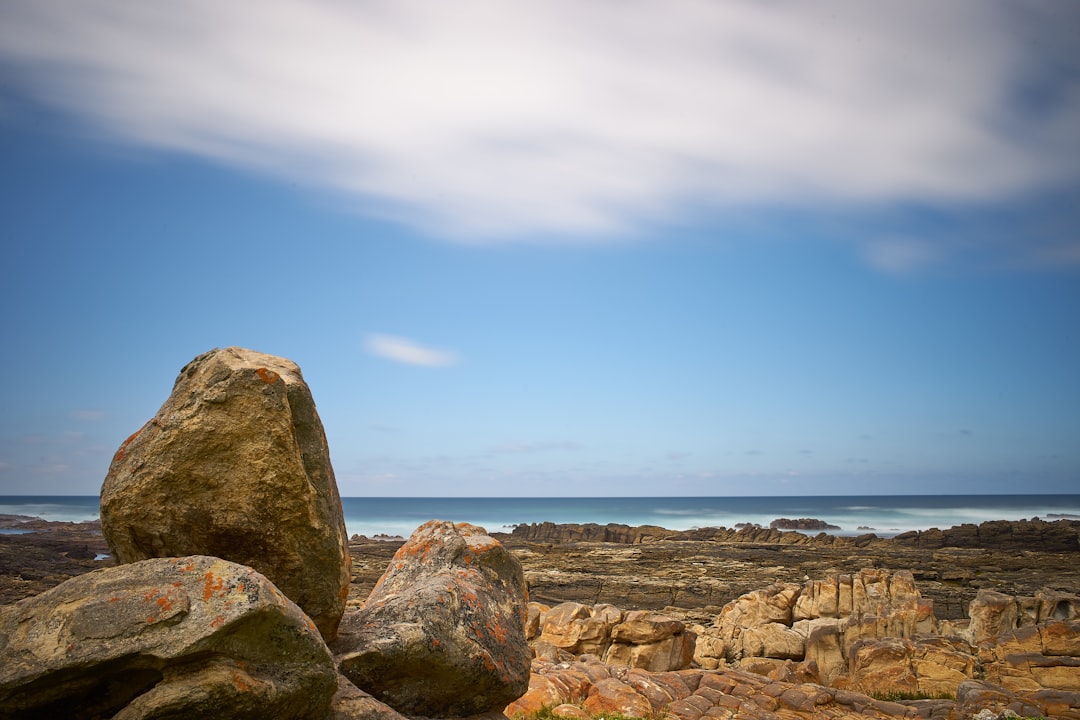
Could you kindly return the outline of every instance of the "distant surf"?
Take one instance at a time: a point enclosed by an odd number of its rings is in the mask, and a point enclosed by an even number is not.
[[[409,536],[418,525],[435,518],[477,524],[491,531],[509,532],[514,525],[538,522],[655,525],[674,530],[721,526],[731,528],[746,522],[766,526],[778,518],[813,518],[840,527],[831,533],[849,535],[871,532],[885,537],[908,531],[995,520],[1015,520],[1040,517],[1046,520],[1080,518],[1080,494],[1056,495],[941,495],[721,497],[539,498],[343,498],[343,507],[348,534]],[[0,514],[27,515],[55,521],[83,521],[98,518],[99,508],[97,496],[0,496]]]

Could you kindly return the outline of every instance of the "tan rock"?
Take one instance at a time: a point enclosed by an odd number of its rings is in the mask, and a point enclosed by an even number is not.
[[[783,660],[787,659],[802,660],[805,655],[805,636],[796,630],[779,623],[769,623],[744,629],[740,636],[742,650],[741,657],[765,657]]]
[[[340,500],[323,429],[310,392],[297,366],[288,360],[240,348],[227,348],[202,354],[183,368],[169,397],[155,416],[120,447],[113,459],[101,490],[101,528],[117,562],[127,563],[150,558],[200,554],[220,557],[255,568],[273,582],[314,620],[324,638],[332,638],[342,615],[350,581],[350,559]]]
[[[532,602],[528,602],[525,629],[526,640],[531,640],[535,639],[539,636],[542,616],[550,610],[549,606],[540,603]]]
[[[849,678],[860,691],[870,694],[876,693],[901,691],[914,692],[918,687],[917,679],[912,667],[912,657],[914,653],[914,645],[910,640],[896,639],[857,642],[851,649],[849,664]]]
[[[604,659],[605,663],[643,669],[653,672],[663,672],[690,667],[693,661],[696,637],[689,630],[651,643],[635,645],[614,642],[605,653]]]
[[[834,618],[819,618],[805,621],[806,633],[805,659],[816,664],[821,682],[826,685],[830,684],[847,669],[846,656],[842,641],[842,631],[847,621]]]
[[[583,709],[594,716],[606,713],[618,713],[627,717],[640,718],[649,718],[654,712],[648,700],[632,688],[621,681],[614,678],[607,678],[592,685],[588,697],[582,705]]]
[[[912,658],[912,668],[916,676],[919,691],[930,696],[955,696],[960,684],[974,677],[978,663],[967,643],[952,641],[942,638],[916,640],[914,654]]]
[[[590,607],[579,603],[567,602],[556,606],[542,616],[539,641],[546,642],[574,654],[590,653],[602,656],[611,643],[611,634],[614,627],[622,621],[622,611],[610,605],[603,604]]]
[[[769,623],[781,623],[790,625],[793,617],[792,613],[800,592],[800,587],[792,583],[771,585],[767,588],[746,593],[723,607],[714,624],[718,627],[749,627]]]
[[[1017,629],[1019,612],[1016,600],[1010,595],[982,588],[977,594],[975,599],[969,605],[970,622],[969,627],[970,639],[975,643],[994,638],[1001,634]]]
[[[643,644],[652,643],[672,637],[683,632],[685,627],[682,622],[667,616],[647,611],[632,611],[625,613],[622,622],[612,628],[611,637],[614,642],[629,644]]]
[[[0,713],[5,717],[64,717],[70,720],[113,716],[127,720],[168,717],[323,719],[337,687],[337,676],[330,653],[311,620],[263,576],[252,569],[214,557],[196,556],[143,561],[99,570],[71,579],[44,593],[0,609]]]
[[[509,717],[533,714],[543,709],[563,704],[581,703],[587,698],[592,679],[581,662],[563,666],[541,661],[535,661],[526,692],[507,706],[503,713]],[[605,667],[600,666],[603,671],[599,677],[609,677]]]

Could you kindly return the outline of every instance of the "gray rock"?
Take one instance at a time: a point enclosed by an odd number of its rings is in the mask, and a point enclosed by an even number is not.
[[[527,593],[521,567],[516,558],[481,528],[462,523],[432,521],[420,527],[398,551],[361,610],[344,616],[340,636],[333,646],[342,673],[358,687],[403,714],[436,717],[462,717],[501,710],[528,689],[531,655],[524,633]]]
[[[101,491],[102,532],[120,564],[150,558],[199,554],[220,557],[254,568],[269,578],[313,619],[325,639],[333,638],[343,611],[350,578],[348,546],[340,499],[323,430],[312,396],[297,366],[288,360],[240,348],[227,348],[202,354],[182,369],[171,394],[154,418],[124,443],[114,456]]]
[[[71,720],[110,717],[120,720],[191,717],[322,720],[337,686],[332,656],[311,620],[267,579],[250,568],[210,556],[158,559],[98,570],[67,581],[44,593],[0,609],[0,718],[62,717]]]

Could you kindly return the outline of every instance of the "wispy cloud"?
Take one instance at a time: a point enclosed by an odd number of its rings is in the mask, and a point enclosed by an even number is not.
[[[680,220],[690,209],[772,204],[992,201],[1078,177],[1080,61],[1062,14],[1075,12],[1069,3],[1030,5],[985,1],[874,3],[838,0],[792,3],[685,0],[581,3],[574,0],[509,3],[479,0],[443,5],[417,0],[364,2],[267,0],[256,5],[205,0],[135,3],[113,0],[38,0],[0,4],[0,64],[9,86],[78,115],[121,142],[188,153],[339,192],[361,212],[387,216],[448,236],[502,238],[557,231],[572,234],[619,233],[644,222]],[[886,267],[904,265],[902,255],[876,255]]]
[[[420,344],[410,339],[393,335],[377,334],[368,334],[365,339],[365,346],[368,352],[373,355],[404,364],[429,367],[442,367],[456,364],[459,359],[456,353],[448,350],[431,348]]]

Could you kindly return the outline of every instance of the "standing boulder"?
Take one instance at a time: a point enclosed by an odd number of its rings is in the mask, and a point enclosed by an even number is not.
[[[527,592],[523,572],[517,559],[481,528],[463,523],[432,521],[422,525],[398,551],[361,609],[344,617],[339,638],[333,645],[340,671],[358,687],[403,714],[433,717],[461,717],[501,710],[529,689],[531,653],[525,639]]]
[[[114,717],[130,720],[177,717],[263,720],[324,719],[338,685],[333,658],[310,619],[258,572],[212,556],[148,560],[95,571],[73,578],[39,595],[0,609],[0,716],[6,718],[65,718],[71,720]]]
[[[333,639],[344,608],[351,572],[342,508],[323,428],[310,392],[297,366],[289,360],[235,347],[210,351],[197,357],[181,371],[172,392],[155,417],[122,444],[113,459],[101,491],[102,531],[118,563],[127,563],[149,558],[197,554],[217,556],[254,568],[270,579],[314,620],[324,638]]]

